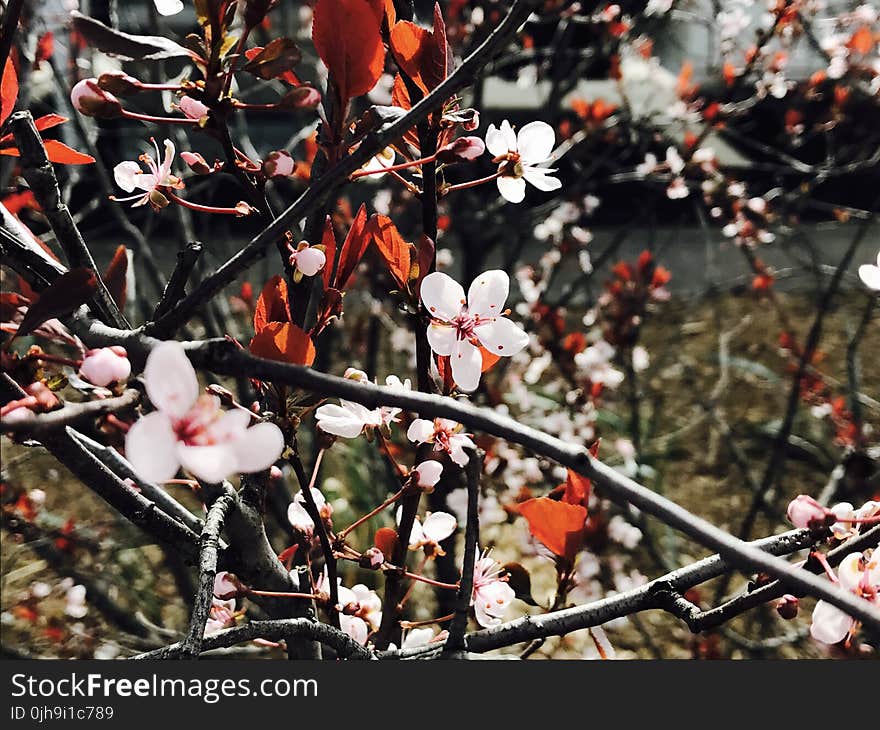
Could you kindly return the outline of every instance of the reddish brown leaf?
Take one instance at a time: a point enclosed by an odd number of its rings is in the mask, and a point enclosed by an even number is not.
[[[290,317],[288,306],[288,292],[286,280],[281,275],[274,275],[265,285],[257,301],[254,316],[254,329],[257,334],[261,333],[270,322],[290,322]]]
[[[44,145],[50,162],[61,164],[70,164],[77,165],[94,163],[95,159],[90,155],[79,152],[56,140],[44,140]]]
[[[334,262],[336,255],[336,239],[331,218],[328,214],[325,220],[325,225],[321,243],[324,246],[325,252],[326,263],[322,272],[322,276],[325,289],[330,288]]]
[[[386,560],[390,560],[398,541],[396,530],[386,527],[382,527],[377,530],[374,537],[374,544],[383,554],[386,558]]]
[[[289,38],[281,37],[273,40],[255,55],[248,54],[249,61],[242,69],[260,78],[265,79],[283,78],[287,73],[292,73],[294,67],[301,61],[301,53],[295,42]]]
[[[40,117],[34,121],[35,128],[39,131],[43,131],[67,122],[68,118],[54,113],[50,113]]]
[[[124,309],[126,301],[127,285],[128,258],[126,249],[124,245],[119,245],[114,255],[103,276],[104,281],[113,299],[120,310]]]
[[[411,245],[404,240],[393,222],[386,216],[374,214],[370,219],[366,227],[367,234],[378,250],[399,288],[403,290],[407,288],[412,264],[410,251]]]
[[[847,47],[862,55],[866,55],[870,53],[874,46],[874,37],[870,26],[864,25],[855,31],[847,43]]]
[[[344,290],[347,286],[371,239],[366,233],[367,213],[363,203],[357,213],[340,251],[339,260],[335,280],[337,289]]]
[[[15,292],[2,292],[0,295],[0,322],[5,323],[16,321],[20,309],[27,307],[30,303],[29,299]]]
[[[587,515],[587,511],[584,507],[554,500],[547,497],[529,499],[518,506],[518,511],[528,521],[530,533],[550,550],[555,555],[571,563],[582,545]]]
[[[430,91],[442,82],[446,77],[448,69],[448,54],[445,33],[445,28],[439,6],[435,6],[434,25],[433,31],[428,31],[409,21],[401,21],[395,24],[390,33],[390,46],[399,68],[408,76],[426,93]]]
[[[488,371],[501,359],[500,356],[492,352],[481,346],[479,348],[482,359],[481,370],[484,373]]]
[[[274,321],[269,323],[251,339],[249,348],[251,353],[259,357],[290,363],[304,365],[311,365],[315,357],[315,347],[309,335],[299,327],[289,322],[280,322]]]
[[[17,99],[19,87],[15,70],[11,55],[7,58],[0,83],[0,125],[2,125],[13,111]]]
[[[68,315],[77,308],[91,299],[97,290],[98,282],[95,273],[85,268],[75,268],[63,274],[41,293],[38,299],[29,308],[19,327],[16,336],[25,336],[48,320]]]
[[[319,0],[314,8],[312,38],[318,53],[332,75],[343,101],[365,94],[371,90],[383,72],[385,52],[375,11],[367,0]]]

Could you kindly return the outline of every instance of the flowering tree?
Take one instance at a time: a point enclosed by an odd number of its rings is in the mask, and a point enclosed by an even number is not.
[[[2,406],[4,538],[24,540],[53,573],[20,590],[8,610],[20,625],[42,627],[60,655],[70,637],[89,637],[87,656],[189,657],[242,645],[295,658],[459,658],[496,649],[525,656],[615,655],[615,643],[638,655],[763,655],[796,644],[803,655],[868,653],[880,640],[880,507],[877,495],[877,373],[862,372],[860,350],[878,344],[874,317],[880,278],[871,241],[880,158],[880,23],[871,4],[774,0],[769,3],[656,0],[616,4],[531,0],[413,3],[408,0],[211,0],[129,3],[147,11],[148,27],[115,4],[8,1],[1,39],[3,184]],[[743,258],[749,313],[713,319],[711,372],[698,371],[681,340],[702,300],[681,294],[653,244],[631,260],[620,253],[628,235],[662,215],[694,223],[707,243]],[[44,451],[113,510],[113,521],[76,521],[59,488],[18,467]],[[689,58],[672,71],[663,39],[707,27],[710,52],[702,78]],[[807,231],[818,215],[848,236],[840,259],[829,266]],[[598,248],[592,223],[623,191],[625,217],[612,238]],[[512,90],[542,89],[540,109],[500,112],[491,102]],[[763,381],[760,434],[733,411]],[[776,283],[803,270],[817,282],[808,306]],[[639,616],[667,616],[672,637],[660,645]],[[782,246],[794,263],[786,271],[763,261]],[[131,581],[97,570],[113,553]],[[691,449],[688,469],[676,475],[674,449]],[[751,356],[768,342],[755,320],[769,329],[770,365]],[[831,329],[846,333],[840,357],[826,344]],[[116,250],[105,268],[94,259],[108,237]],[[700,463],[714,466],[714,481],[695,474]]]

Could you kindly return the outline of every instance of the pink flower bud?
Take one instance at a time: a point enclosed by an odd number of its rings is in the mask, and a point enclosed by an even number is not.
[[[303,85],[289,91],[276,106],[283,109],[312,109],[318,106],[321,101],[321,95],[314,87]]]
[[[105,387],[114,382],[123,382],[128,378],[131,372],[131,366],[124,348],[118,347],[108,347],[87,351],[79,370],[80,376],[96,386]]]
[[[369,547],[362,555],[359,561],[360,567],[371,570],[378,570],[385,563],[385,557],[381,550],[375,547]]]
[[[213,170],[202,156],[198,153],[187,151],[182,151],[180,156],[184,161],[196,174],[203,175],[210,174]]]
[[[121,71],[110,71],[102,74],[97,80],[97,85],[104,91],[117,96],[124,96],[137,93],[142,90],[142,83],[137,79]]]
[[[436,485],[440,478],[443,469],[442,464],[438,461],[430,460],[421,463],[412,470],[416,476],[418,486],[424,489],[431,489]]]
[[[836,519],[834,513],[820,504],[813,498],[807,495],[799,495],[787,506],[787,518],[795,527],[802,528],[817,529],[834,523]]]
[[[444,147],[438,152],[438,160],[449,163],[474,160],[481,156],[485,151],[485,144],[483,140],[477,137],[471,136],[460,137]]]
[[[188,96],[182,96],[178,102],[177,107],[187,118],[192,119],[200,120],[208,116],[210,110],[205,104]]]
[[[213,592],[214,596],[221,600],[228,600],[237,597],[241,592],[242,587],[241,583],[234,574],[224,571],[220,571],[215,576]]]
[[[288,152],[284,151],[273,151],[266,158],[262,166],[264,174],[268,177],[288,177],[292,176],[296,168],[296,163]]]
[[[269,476],[270,480],[275,481],[279,480],[283,478],[283,472],[280,468],[275,465],[271,465],[269,472]]]
[[[110,93],[99,87],[96,79],[90,78],[78,82],[71,91],[71,103],[81,114],[99,118],[114,118],[122,115],[122,107],[118,99]]]
[[[777,613],[783,618],[787,620],[793,619],[798,615],[799,605],[799,599],[791,594],[786,594],[777,601],[776,606]]]

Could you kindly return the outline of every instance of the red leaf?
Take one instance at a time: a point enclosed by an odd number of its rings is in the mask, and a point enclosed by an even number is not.
[[[277,78],[293,86],[300,86],[302,83],[298,77],[291,69],[281,74]],[[261,54],[265,48],[261,46],[257,46],[245,51],[245,56],[249,62],[251,61]]]
[[[399,68],[408,76],[426,93],[430,91],[442,82],[446,77],[448,69],[448,55],[444,25],[439,7],[435,5],[434,30],[428,31],[409,21],[401,21],[395,24],[390,33],[390,46]]]
[[[0,126],[4,123],[12,112],[17,99],[19,87],[15,70],[11,55],[7,59],[0,82]]]
[[[126,301],[127,285],[128,256],[124,245],[119,245],[103,276],[104,281],[114,301],[120,309],[124,309]]]
[[[488,371],[500,360],[500,356],[492,352],[481,346],[479,348],[482,359],[481,370],[484,373]]]
[[[351,227],[341,248],[335,281],[337,289],[344,290],[347,286],[370,241],[370,237],[365,232],[367,217],[365,205],[362,204],[356,215]]]
[[[555,555],[571,563],[582,546],[587,515],[587,511],[584,507],[554,500],[547,497],[529,499],[518,506],[518,511],[528,521],[530,533],[550,550]]]
[[[322,274],[324,286],[325,289],[330,288],[333,269],[333,265],[335,260],[337,247],[335,234],[331,218],[328,214],[325,221],[325,226],[321,243],[324,246],[326,262]]]
[[[343,102],[371,91],[383,72],[385,51],[376,14],[367,0],[319,0],[314,8],[312,39],[319,55],[333,76]]]
[[[44,140],[44,145],[50,162],[62,164],[70,164],[77,165],[94,163],[95,159],[87,154],[81,153],[56,140]]]
[[[315,357],[315,347],[309,335],[299,327],[289,322],[282,322],[274,321],[269,323],[251,340],[249,348],[252,354],[268,359],[303,365],[311,365]]]
[[[874,45],[874,37],[872,32],[870,26],[864,25],[857,29],[846,44],[848,48],[855,51],[860,54],[865,55],[870,53]]]
[[[386,560],[390,560],[398,541],[397,533],[393,529],[386,527],[382,527],[377,530],[374,537],[374,544],[383,554],[386,558]]]
[[[50,114],[44,115],[34,121],[35,127],[38,131],[43,131],[67,122],[68,118],[51,112]]]
[[[411,268],[411,245],[404,240],[393,222],[386,216],[375,214],[370,219],[366,227],[366,231],[388,267],[391,274],[400,289],[406,289],[409,281]]]
[[[578,504],[588,509],[592,484],[591,480],[569,469],[567,472],[567,477],[562,498],[562,501],[571,504]],[[589,449],[590,454],[593,458],[597,457],[600,441],[598,439]]]
[[[25,336],[48,320],[66,315],[91,299],[97,290],[98,284],[95,273],[85,268],[76,268],[63,274],[41,293],[37,301],[30,306],[18,329],[16,336]]]
[[[254,329],[256,334],[260,334],[270,322],[290,322],[290,317],[288,306],[288,291],[285,279],[279,275],[274,275],[265,285],[258,299],[254,315]]]

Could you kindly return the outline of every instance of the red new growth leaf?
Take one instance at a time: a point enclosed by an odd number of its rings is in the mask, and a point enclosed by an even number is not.
[[[370,241],[370,237],[366,233],[367,214],[365,206],[361,205],[357,213],[340,251],[338,266],[335,278],[336,288],[344,290],[347,286]]]
[[[481,370],[484,373],[488,371],[501,359],[500,356],[492,352],[481,346],[479,348],[482,359]]]
[[[257,334],[261,333],[270,322],[290,322],[288,307],[288,293],[286,281],[279,275],[275,275],[265,285],[258,299],[254,315],[254,329]]]
[[[0,82],[0,126],[4,123],[13,111],[18,94],[19,86],[11,55],[6,62]]]
[[[123,309],[126,302],[128,258],[125,246],[118,246],[114,255],[103,276],[104,281],[113,299],[119,308]]]
[[[846,44],[848,48],[855,51],[860,54],[865,55],[870,53],[874,45],[874,36],[869,25],[863,25],[855,31]]]
[[[411,245],[404,240],[393,222],[387,216],[375,214],[370,219],[366,227],[366,231],[370,239],[374,244],[385,262],[393,278],[401,290],[407,289],[412,266]]]
[[[314,9],[312,38],[317,51],[333,77],[343,102],[371,91],[383,72],[385,51],[380,32],[380,27],[375,10],[367,0],[318,0]]]
[[[95,162],[95,158],[87,154],[79,152],[56,140],[44,140],[44,145],[50,162],[62,164],[90,164]]]
[[[330,288],[333,270],[333,265],[335,260],[337,247],[335,234],[332,223],[331,217],[328,215],[325,220],[325,225],[321,243],[324,247],[326,262],[322,272],[324,287],[326,289]]]
[[[446,78],[448,71],[448,52],[445,33],[445,27],[439,6],[435,5],[433,31],[428,31],[409,21],[400,21],[393,26],[390,36],[390,46],[399,68],[426,93],[436,87]]]
[[[39,131],[43,131],[55,127],[68,121],[68,118],[62,116],[54,113],[50,113],[42,116],[35,120],[35,128]]]
[[[85,268],[75,268],[63,274],[41,293],[37,301],[30,306],[19,326],[16,336],[25,336],[48,320],[69,314],[90,299],[97,292],[98,282],[95,273]]]
[[[251,340],[249,350],[256,356],[279,361],[303,365],[311,365],[315,357],[315,348],[309,334],[296,325],[289,322],[270,322]]]
[[[374,539],[374,546],[379,549],[388,560],[393,553],[398,541],[397,534],[393,529],[386,527],[382,527],[377,530]]]
[[[550,550],[555,555],[571,563],[583,544],[585,526],[587,518],[587,510],[582,506],[554,500],[547,497],[529,499],[518,506],[518,511],[528,521],[530,533]]]

